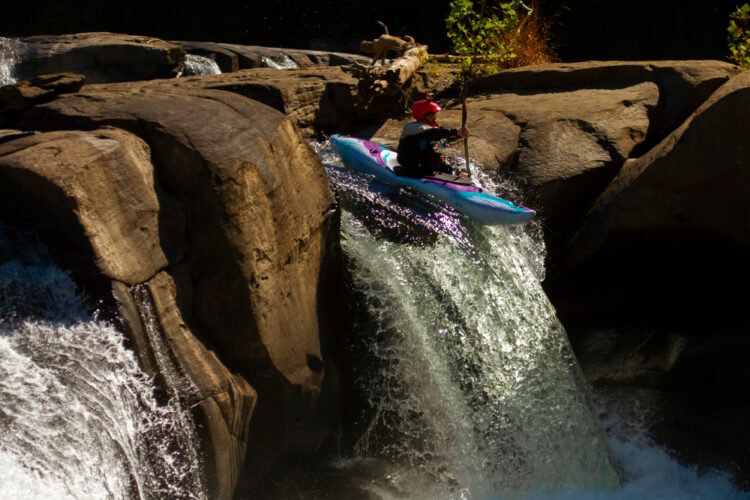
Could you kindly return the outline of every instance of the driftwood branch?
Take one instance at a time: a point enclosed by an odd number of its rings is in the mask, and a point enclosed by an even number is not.
[[[393,60],[389,66],[367,66],[356,63],[344,68],[359,80],[358,87],[360,97],[367,101],[377,95],[393,96],[404,92],[403,87],[423,65],[423,61],[427,58],[427,45],[415,45],[405,51],[403,55]]]

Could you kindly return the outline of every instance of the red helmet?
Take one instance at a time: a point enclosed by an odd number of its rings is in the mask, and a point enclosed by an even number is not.
[[[425,115],[431,113],[437,113],[443,109],[435,102],[430,100],[424,100],[420,100],[415,103],[412,108],[412,114],[415,119],[419,121],[425,121]]]

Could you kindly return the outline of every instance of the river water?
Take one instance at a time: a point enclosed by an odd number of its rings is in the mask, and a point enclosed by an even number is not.
[[[718,471],[698,472],[697,468],[678,464],[666,451],[653,444],[646,431],[649,411],[634,411],[639,399],[630,393],[616,396],[590,393],[554,310],[542,289],[544,250],[536,223],[521,227],[478,227],[447,207],[441,207],[411,192],[389,189],[345,167],[326,141],[313,145],[326,166],[342,207],[342,248],[351,285],[358,304],[350,341],[352,351],[368,353],[359,357],[358,388],[367,403],[362,430],[351,450],[344,450],[339,467],[357,470],[357,464],[372,462],[384,472],[367,475],[363,487],[387,498],[597,499],[750,498],[750,494],[733,487],[729,473]],[[473,166],[475,177],[488,191],[517,196],[511,186],[496,186]]]
[[[78,291],[70,276],[55,264],[32,233],[17,233],[0,228],[0,498],[14,499],[85,498],[145,499],[160,498],[203,498],[202,477],[191,416],[174,398],[162,401],[152,380],[143,373],[119,330],[92,312],[92,302]]]

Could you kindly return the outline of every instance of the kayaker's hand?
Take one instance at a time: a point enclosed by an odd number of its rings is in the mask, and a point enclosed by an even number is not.
[[[469,173],[465,171],[461,171],[460,173],[459,171],[459,177],[468,178],[470,177],[470,175]]]
[[[463,138],[465,138],[469,136],[470,134],[469,130],[465,128],[463,128],[458,131],[458,135]]]

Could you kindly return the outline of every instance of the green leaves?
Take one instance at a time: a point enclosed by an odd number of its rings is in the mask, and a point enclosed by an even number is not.
[[[728,46],[730,54],[729,60],[739,66],[742,70],[746,70],[750,69],[750,4],[746,3],[734,11],[730,16],[730,20],[728,30]]]
[[[514,59],[517,55],[515,49],[515,31],[519,28],[520,17],[511,3],[501,3],[496,0],[484,0],[478,6],[471,0],[453,0],[450,5],[450,13],[445,20],[448,38],[456,55],[462,56],[462,72],[467,78],[478,74],[496,72],[504,62]]]

